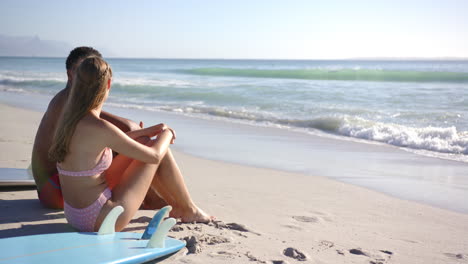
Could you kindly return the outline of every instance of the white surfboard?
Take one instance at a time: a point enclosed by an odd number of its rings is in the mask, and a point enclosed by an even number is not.
[[[9,168],[0,168],[0,187],[3,186],[34,186],[36,185],[33,177],[31,172],[27,169]]]

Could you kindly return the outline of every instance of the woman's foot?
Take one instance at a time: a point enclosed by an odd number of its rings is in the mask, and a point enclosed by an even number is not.
[[[191,223],[195,222],[200,223],[207,223],[212,221],[216,218],[215,217],[209,215],[199,208],[195,206],[194,209],[186,210],[185,211],[179,210],[175,208],[171,211],[170,216],[172,217],[181,219],[182,224],[183,223]]]

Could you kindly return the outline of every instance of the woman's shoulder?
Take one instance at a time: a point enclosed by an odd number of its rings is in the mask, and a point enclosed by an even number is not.
[[[91,142],[99,142],[99,144],[103,144],[106,146],[112,145],[115,141],[120,141],[124,135],[116,126],[106,120],[100,118],[94,115],[90,114],[87,115],[80,121],[79,128],[77,126],[77,131],[80,136],[78,138],[85,138]]]
[[[86,149],[85,153],[86,152],[92,150],[101,148],[106,145],[106,136],[109,132],[106,132],[105,124],[99,119],[87,114],[77,123],[74,134],[72,138],[72,144],[71,148],[78,149]]]
[[[113,125],[111,123],[92,114],[86,114],[80,121],[77,127],[78,128],[86,130],[91,132],[96,133],[100,131],[105,132],[113,129]]]

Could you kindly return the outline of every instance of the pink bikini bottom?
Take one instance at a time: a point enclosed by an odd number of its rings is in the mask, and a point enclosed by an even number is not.
[[[111,198],[112,194],[111,190],[107,187],[101,194],[96,201],[86,208],[82,208],[78,209],[70,206],[65,200],[64,205],[64,210],[65,216],[67,220],[73,227],[82,232],[94,232],[94,227],[98,216],[104,204]]]

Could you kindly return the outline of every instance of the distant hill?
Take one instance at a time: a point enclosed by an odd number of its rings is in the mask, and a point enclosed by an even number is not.
[[[67,43],[58,41],[48,40],[42,40],[37,36],[25,36],[19,37],[0,35],[0,56],[14,56],[37,57],[64,57],[68,56],[69,52],[73,47]]]

